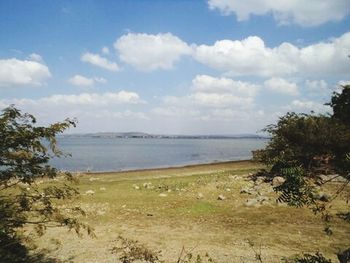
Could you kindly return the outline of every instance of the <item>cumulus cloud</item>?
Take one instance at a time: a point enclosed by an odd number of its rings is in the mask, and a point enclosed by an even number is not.
[[[93,78],[89,78],[81,75],[76,75],[67,80],[69,83],[76,86],[92,86],[96,83],[105,83],[107,82],[106,79],[102,78],[96,78],[98,77]]]
[[[308,100],[293,100],[289,106],[288,104],[285,108],[286,110],[291,111],[302,112],[306,113],[312,111],[316,112],[317,113],[325,113],[330,111],[330,107],[319,102]]]
[[[33,53],[29,55],[29,59],[34,61],[41,62],[44,60],[42,58],[39,54]]]
[[[254,106],[254,100],[257,93],[260,88],[258,85],[247,82],[238,81],[228,78],[217,78],[206,75],[197,75],[192,81],[191,92],[184,96],[167,96],[163,98],[163,105],[152,110],[152,113],[159,116],[172,117],[189,119],[190,118],[198,120],[220,119],[226,122],[230,115],[231,120],[236,118],[237,113],[251,112]]]
[[[108,55],[110,52],[109,48],[105,46],[101,49],[101,50],[103,54]]]
[[[109,60],[105,58],[100,56],[99,54],[95,54],[87,52],[88,53],[84,53],[81,57],[81,61],[86,62],[99,67],[112,71],[116,71],[120,70],[120,69],[117,63],[109,61]]]
[[[61,106],[74,105],[101,106],[105,105],[126,104],[136,104],[145,103],[141,99],[137,93],[122,90],[118,92],[94,93],[85,93],[69,95],[57,94],[50,96],[37,99],[21,99],[1,100],[2,104],[8,105],[13,104],[21,106],[34,105],[57,105]]]
[[[197,104],[202,106],[222,108],[222,107],[235,106],[246,107],[250,107],[253,103],[253,99],[255,95],[259,88],[257,85],[248,82],[236,81],[232,79],[228,78],[216,78],[211,76],[205,75],[198,75],[193,79],[192,84],[192,90],[195,92],[188,96],[192,103]]]
[[[5,59],[0,60],[0,87],[25,86],[23,85],[35,86],[39,86],[43,84],[45,80],[49,78],[51,74],[48,67],[40,62],[29,60],[19,60],[15,58]]]
[[[254,96],[258,90],[259,86],[248,82],[236,81],[232,79],[228,78],[216,78],[211,76],[205,75],[197,75],[192,81],[192,89],[198,92],[215,93],[228,93],[240,96]]]
[[[304,47],[300,48],[290,43],[285,43],[273,48],[267,47],[262,39],[256,36],[251,36],[242,40],[221,40],[216,42],[212,45],[200,45],[196,47],[194,58],[200,62],[213,68],[234,76],[241,75],[254,75],[266,77],[286,76],[298,74],[301,75],[346,75],[350,70],[350,65],[348,55],[350,52],[350,32],[348,32],[338,38],[333,39],[327,42],[322,42]]]
[[[290,82],[282,78],[273,78],[266,80],[264,83],[265,88],[271,91],[283,94],[294,96],[299,95],[299,92],[298,87],[296,83]]]
[[[289,24],[294,23],[303,26],[316,26],[331,21],[338,21],[342,19],[350,13],[350,2],[347,0],[310,0],[306,1],[302,0],[286,0],[282,1],[260,0],[240,1],[242,0],[209,0],[208,3],[210,9],[218,9],[224,15],[236,14],[238,22],[249,19],[253,15],[272,15],[279,24]]]
[[[150,71],[160,69],[167,70],[172,68],[175,62],[179,60],[181,56],[191,54],[191,47],[186,43],[177,37],[168,32],[164,34],[160,33],[156,35],[140,33],[130,33],[119,38],[114,44],[115,49],[119,52],[120,60],[131,65],[137,69],[143,71]]]
[[[142,121],[148,120],[148,116],[145,112],[139,111],[139,107],[145,104],[145,101],[141,99],[137,93],[129,91],[121,90],[122,91],[99,93],[83,93],[71,95],[58,94],[34,99],[23,98],[7,99],[0,99],[0,108],[4,108],[9,105],[13,104],[24,112],[28,112],[34,114],[37,118],[40,124],[46,125],[57,121],[61,121],[68,117],[73,118],[77,118],[78,122],[78,128],[73,132],[81,132],[104,131],[109,130],[113,131],[117,130],[135,130],[136,124],[135,120]],[[118,119],[124,119],[120,123]]]

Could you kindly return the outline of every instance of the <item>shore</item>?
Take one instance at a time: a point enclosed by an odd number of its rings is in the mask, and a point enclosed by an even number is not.
[[[164,262],[176,262],[183,248],[195,257],[199,256],[204,260],[208,254],[215,262],[255,262],[255,251],[260,251],[264,262],[280,262],[283,256],[289,256],[304,252],[314,253],[319,250],[326,256],[335,260],[335,253],[350,243],[350,226],[335,218],[332,239],[325,235],[323,221],[306,208],[292,208],[276,203],[276,196],[270,183],[252,182],[248,175],[264,167],[260,164],[247,160],[241,161],[225,162],[174,167],[103,173],[80,173],[78,187],[82,197],[71,204],[63,203],[59,205],[65,210],[70,205],[82,207],[87,213],[83,220],[95,229],[96,238],[85,237],[79,238],[73,233],[67,234],[67,230],[62,228],[53,228],[37,241],[39,248],[52,248],[50,255],[68,262],[97,262],[102,263],[119,262],[120,257],[128,251],[133,251],[130,246],[136,247],[140,251],[156,253]],[[341,211],[346,205],[344,196],[339,196],[332,208],[334,212]],[[331,184],[321,191],[329,193],[335,192],[338,186]],[[61,245],[49,245],[52,239],[61,240]]]
[[[249,165],[256,162],[251,160],[247,159],[243,160],[238,160],[218,161],[208,162],[192,164],[177,165],[171,166],[158,167],[150,168],[143,168],[129,169],[113,171],[97,171],[85,172],[81,171],[77,173],[82,173],[91,175],[96,174],[94,175],[109,174],[132,173],[149,172],[155,172],[159,171],[163,172],[165,171],[188,170],[193,168],[196,169],[202,169],[213,168],[215,169],[221,167],[225,167],[232,164],[234,165],[236,164]]]

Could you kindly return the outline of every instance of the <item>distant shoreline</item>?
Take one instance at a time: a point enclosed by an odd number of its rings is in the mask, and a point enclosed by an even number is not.
[[[152,134],[137,132],[126,132],[120,133],[106,132],[101,133],[93,133],[71,134],[66,134],[60,135],[60,137],[67,138],[73,137],[74,138],[105,138],[112,139],[110,138],[121,139],[269,139],[269,137],[260,135],[252,134],[248,134],[226,135],[187,135],[165,134]]]

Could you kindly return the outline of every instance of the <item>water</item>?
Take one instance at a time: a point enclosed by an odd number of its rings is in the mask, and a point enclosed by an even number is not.
[[[55,158],[50,163],[59,169],[71,171],[114,171],[166,167],[215,162],[220,161],[241,160],[250,159],[252,156],[251,151],[256,149],[263,148],[267,141],[264,139],[153,139],[131,138],[127,139],[117,138],[70,137],[61,137],[58,141],[60,149],[65,153],[69,153],[73,156],[59,159]]]

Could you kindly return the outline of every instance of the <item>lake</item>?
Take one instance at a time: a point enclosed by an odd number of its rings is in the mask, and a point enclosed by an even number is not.
[[[264,147],[268,141],[267,139],[246,138],[228,139],[165,139],[145,138],[102,138],[70,136],[68,137],[59,137],[58,142],[60,149],[65,153],[70,153],[71,157],[54,158],[50,163],[61,170],[76,171],[115,171],[139,169],[152,168],[158,168],[225,161],[250,159],[252,156],[251,151]]]

